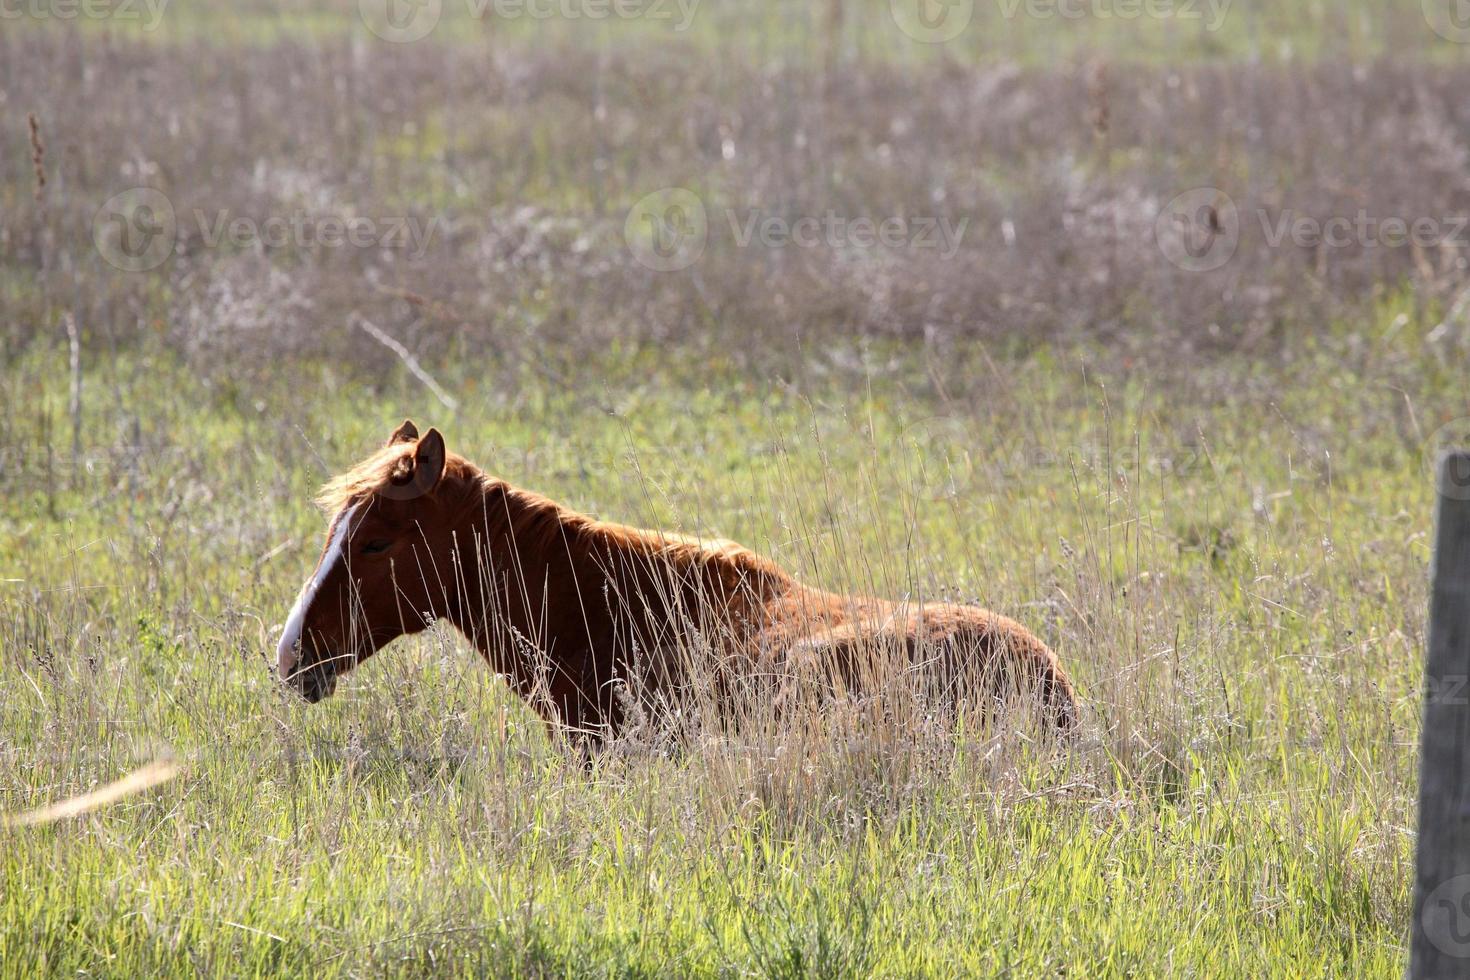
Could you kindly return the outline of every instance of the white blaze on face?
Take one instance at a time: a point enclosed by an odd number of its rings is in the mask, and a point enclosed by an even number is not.
[[[294,671],[300,657],[299,648],[305,619],[315,594],[335,566],[342,560],[346,541],[351,529],[351,522],[358,505],[354,505],[343,510],[334,524],[329,544],[312,578],[302,589],[290,613],[277,649],[277,672],[282,681],[288,679]]]

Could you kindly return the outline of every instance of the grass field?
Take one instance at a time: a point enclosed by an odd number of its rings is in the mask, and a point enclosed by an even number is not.
[[[542,44],[690,46],[710,53],[737,51],[744,57],[799,56],[831,43],[854,57],[908,63],[947,58],[978,62],[1001,58],[1043,64],[1079,57],[1101,56],[1166,64],[1257,58],[1283,62],[1331,57],[1373,58],[1396,52],[1438,59],[1456,57],[1456,46],[1426,29],[1428,23],[1454,26],[1450,8],[1406,9],[1385,0],[1288,5],[1256,0],[1155,0],[1147,4],[1120,0],[981,0],[920,10],[913,4],[874,0],[804,4],[789,0],[761,3],[744,0],[632,0],[618,5],[516,0],[445,0],[429,7],[421,30],[410,26],[392,37],[422,35],[432,43],[509,46]],[[42,2],[15,4],[11,28],[53,30],[62,25],[112,32],[168,44],[225,41],[257,45],[332,39],[361,31],[365,23],[393,32],[389,5],[369,0],[261,0],[231,5],[178,3],[173,0],[97,0],[89,9]],[[398,19],[413,26],[412,7],[405,5]]]
[[[1393,337],[1391,315],[1361,327],[1379,353],[1357,369],[1343,349],[1303,355],[1292,386],[1194,400],[1038,356],[941,401],[912,364],[794,393],[716,377],[662,376],[630,363],[583,399],[523,377],[511,395],[452,378],[466,402],[453,419],[408,377],[366,386],[321,373],[315,382],[221,393],[157,356],[97,366],[77,464],[59,437],[67,401],[54,354],[23,357],[7,377],[9,443],[27,450],[6,465],[3,806],[12,812],[75,794],[169,752],[184,765],[179,780],[86,818],[8,835],[0,955],[10,969],[344,973],[472,967],[492,972],[874,974],[985,972],[1390,974],[1402,967],[1430,486],[1421,465],[1422,430],[1463,406],[1463,394]],[[307,709],[271,682],[267,650],[322,532],[307,499],[316,480],[366,450],[403,413],[440,422],[458,447],[500,473],[604,516],[737,535],[827,585],[977,599],[1019,615],[1064,654],[1088,701],[1087,735],[1070,751],[1033,757],[1004,742],[866,752],[861,741],[763,754],[710,746],[679,762],[617,752],[584,777],[453,635],[402,642],[359,670],[335,700]],[[115,398],[139,413],[120,433]]]
[[[1468,209],[1464,50],[1373,4],[1237,16],[1204,37],[1175,22],[1091,32],[1024,20],[1001,62],[995,33],[972,30],[959,50],[905,47],[853,4],[836,28],[714,7],[678,42],[556,23],[550,43],[525,24],[493,37],[452,17],[425,42],[384,46],[362,36],[350,5],[195,6],[148,33],[115,24],[7,23],[0,47],[0,814],[18,814],[90,791],[163,758],[177,776],[91,813],[0,832],[0,974],[772,976],[1391,976],[1403,972],[1408,925],[1434,449],[1466,429],[1466,243],[1332,249],[1263,243],[1253,212],[1453,218]],[[1007,730],[943,739],[869,728],[698,743],[673,756],[630,737],[584,769],[449,629],[400,640],[344,679],[336,697],[308,707],[273,680],[274,641],[325,533],[311,495],[409,415],[494,473],[603,518],[737,538],[824,588],[978,602],[1018,618],[1059,651],[1086,702],[1082,735],[1058,747]],[[644,193],[691,186],[721,227],[724,214],[907,216],[974,222],[955,250],[750,247],[712,230],[701,259],[662,274],[641,265],[623,220]],[[299,211],[447,222],[422,251],[207,240],[214,217],[287,218]],[[1194,272],[1167,262],[1151,232],[1160,203],[1205,184],[1228,190],[1244,214],[1239,251],[1219,270]],[[164,192],[180,224],[170,255],[143,272],[120,271],[94,218],[116,192],[141,185]],[[356,324],[365,318],[409,346],[453,408]],[[1262,36],[1280,57],[1252,60]]]

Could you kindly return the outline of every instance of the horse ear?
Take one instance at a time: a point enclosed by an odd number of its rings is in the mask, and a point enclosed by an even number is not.
[[[393,431],[384,446],[391,446],[398,443],[413,442],[420,437],[416,426],[411,420],[406,419]]]
[[[381,497],[397,500],[413,500],[432,492],[443,476],[447,453],[442,435],[436,429],[430,428],[414,445],[413,452],[400,455],[394,459],[388,481],[376,491]]]
[[[435,428],[431,428],[419,439],[415,452],[415,466],[414,483],[426,492],[436,486],[443,474],[447,452],[442,434]]]

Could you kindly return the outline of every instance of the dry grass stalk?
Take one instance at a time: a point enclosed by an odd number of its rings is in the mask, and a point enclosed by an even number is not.
[[[41,138],[38,117],[32,112],[28,117],[30,143],[32,150],[32,162],[35,178],[34,195],[38,204],[43,204],[47,180],[45,168],[45,147]]]
[[[81,448],[82,414],[82,388],[83,384],[80,335],[74,314],[68,310],[62,317],[68,340],[70,377],[69,412],[72,424],[72,454],[74,462],[80,456]]]
[[[415,377],[425,384],[440,402],[452,412],[458,412],[458,403],[422,366],[416,357],[401,343],[362,316],[356,316],[353,321],[372,337],[395,354]]]
[[[47,181],[45,166],[45,147],[40,134],[39,119],[32,112],[28,117],[29,136],[32,153],[31,160],[34,176],[33,194],[36,206],[33,218],[33,237],[39,269],[44,274],[50,265],[48,252],[47,233],[47,212],[45,196]]]
[[[176,777],[181,771],[180,766],[172,759],[158,759],[142,768],[95,790],[43,807],[0,819],[0,825],[12,827],[44,825],[88,813],[140,792],[162,784]]]

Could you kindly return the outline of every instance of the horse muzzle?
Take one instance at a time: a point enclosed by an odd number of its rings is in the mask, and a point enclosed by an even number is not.
[[[316,656],[308,662],[301,657],[295,648],[278,650],[277,669],[280,680],[300,694],[310,703],[316,703],[334,694],[338,673],[332,668],[340,661],[339,657],[329,654]]]
[[[315,704],[332,695],[335,691],[337,680],[336,675],[314,669],[307,669],[288,681],[305,699],[309,703]]]

